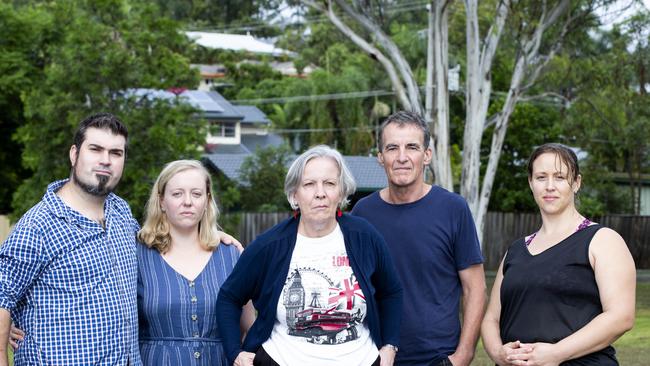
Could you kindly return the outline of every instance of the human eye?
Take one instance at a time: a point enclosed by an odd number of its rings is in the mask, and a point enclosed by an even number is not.
[[[392,151],[396,150],[397,147],[394,145],[387,145],[385,148],[386,151]]]
[[[329,181],[326,181],[325,184],[329,186],[336,186],[337,184],[337,182],[333,180]]]
[[[178,191],[175,191],[171,193],[172,197],[173,197],[177,198],[182,196],[182,192]]]
[[[203,196],[203,192],[199,191],[196,191],[192,192],[193,197],[198,198],[202,197]]]

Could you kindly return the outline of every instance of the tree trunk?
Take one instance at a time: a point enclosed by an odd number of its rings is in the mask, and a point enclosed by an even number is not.
[[[463,143],[463,151],[461,185],[461,194],[467,201],[476,223],[482,223],[484,218],[479,216],[479,202],[480,162],[481,144],[491,93],[491,71],[492,62],[505,22],[508,12],[509,0],[501,1],[498,6],[495,22],[488,32],[484,43],[484,47],[481,51],[478,18],[478,0],[465,0],[466,10],[467,75],[466,80],[466,119]],[[479,238],[482,239],[482,227],[476,227],[479,231]]]
[[[435,70],[435,97],[434,110],[436,118],[432,134],[434,144],[432,147],[435,159],[434,164],[438,165],[438,173],[436,177],[436,183],[447,190],[453,191],[453,181],[449,149],[449,101],[448,78],[448,17],[447,13],[449,1],[443,0],[440,0],[431,2],[431,11],[434,13],[430,17],[430,27],[434,31],[429,33],[433,36],[433,51],[434,61],[433,70]]]

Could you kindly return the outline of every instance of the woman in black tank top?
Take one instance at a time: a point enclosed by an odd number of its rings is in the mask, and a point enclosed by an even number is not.
[[[581,183],[576,154],[572,150],[562,144],[546,144],[536,148],[528,162],[529,184],[542,218],[542,225],[539,231],[514,242],[509,249],[498,271],[482,327],[482,335],[485,348],[490,357],[499,365],[618,365],[612,343],[634,325],[636,275],[634,262],[624,240],[614,231],[589,221],[576,210],[574,200]]]

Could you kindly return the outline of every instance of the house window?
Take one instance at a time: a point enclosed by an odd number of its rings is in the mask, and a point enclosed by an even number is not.
[[[214,137],[236,137],[236,123],[222,122],[212,122],[210,129],[210,134]]]

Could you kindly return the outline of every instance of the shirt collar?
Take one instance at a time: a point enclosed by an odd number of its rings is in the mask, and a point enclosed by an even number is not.
[[[72,223],[82,219],[89,220],[67,205],[63,201],[56,193],[69,181],[69,178],[61,180],[55,181],[47,186],[46,192],[43,198],[44,203],[48,206],[51,212],[57,217],[63,218],[67,221]],[[106,198],[104,204],[104,214],[106,219],[108,219],[109,213],[116,196],[112,191]]]

